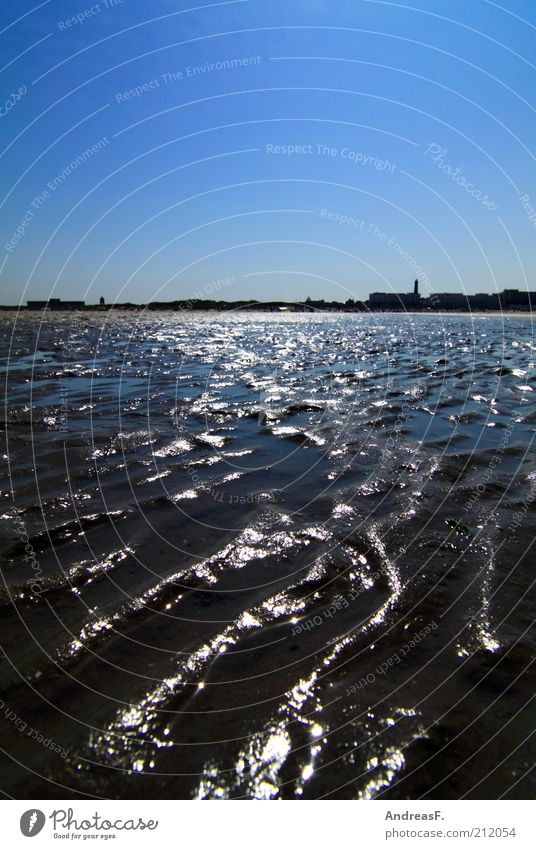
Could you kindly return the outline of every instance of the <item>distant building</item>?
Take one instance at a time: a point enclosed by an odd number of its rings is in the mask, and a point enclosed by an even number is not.
[[[409,308],[455,311],[516,310],[536,310],[536,292],[521,291],[516,289],[506,289],[500,294],[478,293],[474,295],[467,295],[449,292],[438,293],[434,292],[430,297],[421,298],[418,291],[418,283],[416,279],[413,293],[371,293],[369,297],[369,307],[373,309],[398,310]]]
[[[471,309],[476,310],[500,309],[500,303],[498,294],[479,293],[477,294],[468,296],[467,300]]]
[[[434,309],[459,310],[469,309],[469,302],[467,296],[457,293],[434,293],[433,299]]]
[[[404,293],[400,294],[394,293],[372,293],[369,297],[369,305],[373,308],[387,309],[413,308],[421,306],[421,298],[418,291],[418,280],[415,280],[413,293]]]
[[[506,289],[499,295],[501,307],[504,309],[531,309],[536,310],[536,292],[532,292],[510,289]]]

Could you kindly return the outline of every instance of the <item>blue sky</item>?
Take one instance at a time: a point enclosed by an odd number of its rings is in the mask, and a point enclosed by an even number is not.
[[[206,3],[194,0],[150,4],[132,1],[9,3],[2,3],[1,189],[0,301],[9,305],[49,296],[143,302],[200,296],[289,300],[366,298],[370,291],[408,291],[416,275],[426,282],[428,291],[496,291],[508,287],[535,290],[536,184],[533,145],[536,125],[534,112],[536,9],[529,0],[507,2],[416,0],[411,4],[365,0],[283,0]]]

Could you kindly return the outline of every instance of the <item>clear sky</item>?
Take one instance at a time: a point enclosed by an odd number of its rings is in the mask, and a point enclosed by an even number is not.
[[[143,302],[200,296],[289,300],[365,298],[372,291],[408,291],[417,275],[433,291],[493,292],[508,287],[536,290],[535,64],[536,6],[533,0],[414,0],[410,3],[361,0],[237,0],[231,2],[108,0],[94,2],[4,0],[0,13],[2,77],[0,105],[1,303],[12,304],[49,296]]]

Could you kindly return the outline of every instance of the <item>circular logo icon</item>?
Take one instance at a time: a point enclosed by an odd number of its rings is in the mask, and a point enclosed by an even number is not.
[[[32,837],[38,834],[43,828],[45,824],[46,818],[44,813],[37,809],[30,809],[22,814],[20,821],[20,828],[23,835],[27,837]]]

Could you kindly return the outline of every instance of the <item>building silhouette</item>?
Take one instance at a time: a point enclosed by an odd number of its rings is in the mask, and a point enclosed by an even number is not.
[[[396,309],[419,308],[421,305],[421,298],[418,291],[418,280],[415,280],[413,293],[385,293],[377,292],[369,294],[369,305],[371,308],[388,309]]]
[[[375,292],[369,295],[368,307],[373,310],[403,310],[407,309],[418,310],[473,311],[500,310],[531,311],[536,309],[536,292],[521,291],[516,289],[506,289],[501,293],[492,294],[484,293],[469,295],[448,292],[438,293],[433,293],[428,297],[422,298],[419,293],[418,280],[415,279],[413,293]]]

